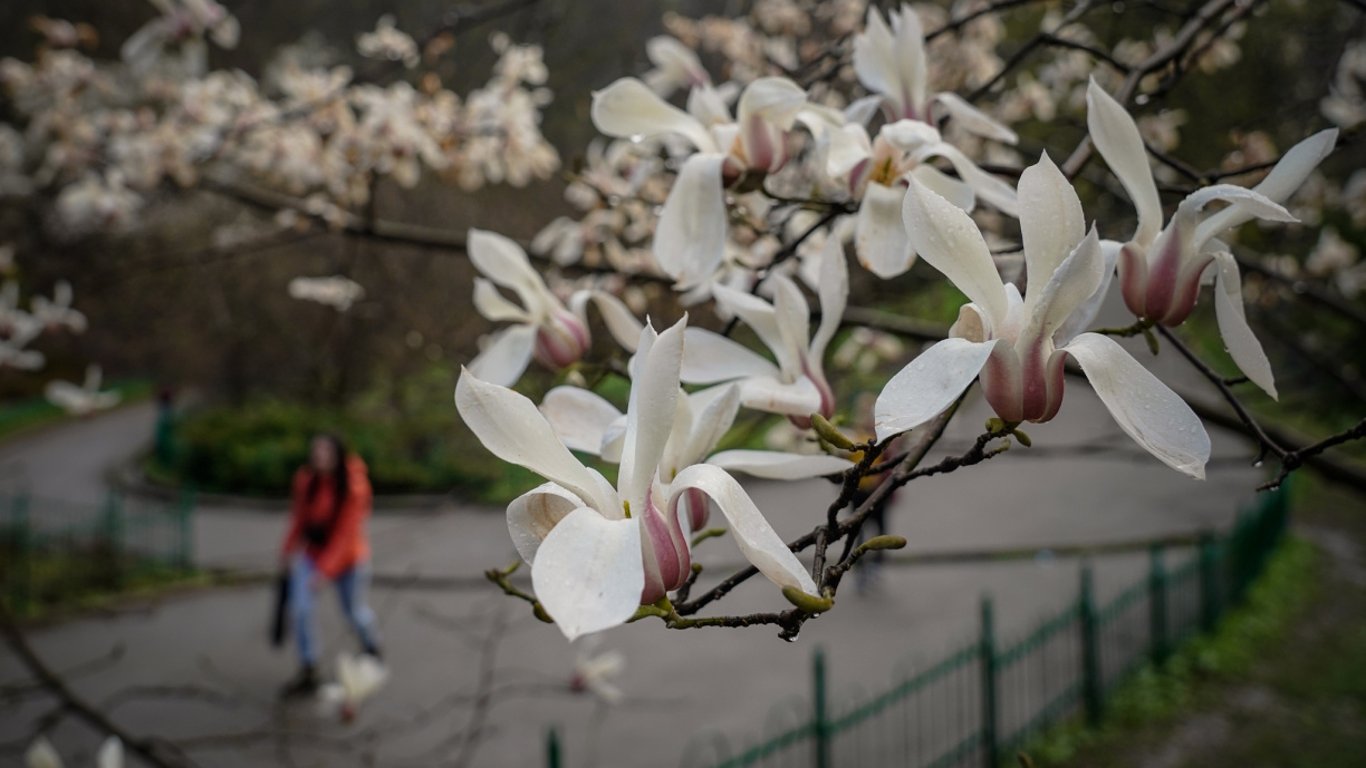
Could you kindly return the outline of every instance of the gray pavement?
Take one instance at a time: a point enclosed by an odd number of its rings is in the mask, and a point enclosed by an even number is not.
[[[1077,560],[1043,556],[1030,560],[886,567],[869,597],[845,589],[834,612],[810,623],[796,644],[781,643],[771,629],[666,631],[650,621],[603,633],[596,647],[626,653],[625,703],[607,710],[566,689],[576,651],[559,634],[477,579],[480,571],[515,560],[500,510],[453,504],[432,514],[386,511],[381,501],[371,526],[378,574],[463,580],[441,589],[376,587],[371,599],[380,616],[394,678],[349,727],[323,718],[306,705],[281,708],[272,692],[293,671],[291,654],[269,650],[264,638],[270,591],[262,584],[174,593],[113,613],[37,628],[30,634],[42,657],[60,670],[122,647],[118,662],[75,678],[75,689],[96,702],[123,692],[114,715],[128,729],[186,740],[203,766],[453,765],[482,674],[492,673],[492,711],[470,766],[538,766],[546,727],[561,728],[568,766],[676,765],[690,737],[713,728],[735,736],[758,733],[774,704],[806,694],[811,650],[826,647],[838,693],[852,686],[885,686],[893,669],[927,665],[974,635],[980,595],[993,594],[1003,637],[1017,635],[1076,597]],[[1105,543],[1228,525],[1239,504],[1250,502],[1259,472],[1246,466],[1248,447],[1228,434],[1214,434],[1215,454],[1206,482],[1187,480],[1138,450],[1121,434],[1084,383],[1070,378],[1064,408],[1054,423],[1029,427],[1037,449],[1017,449],[972,470],[919,480],[898,494],[890,528],[910,539],[910,554]],[[105,472],[151,434],[152,408],[140,405],[42,431],[0,447],[0,466],[20,471],[35,494],[77,501],[98,499]],[[272,569],[284,519],[284,505],[274,512],[200,505],[195,519],[197,560],[206,567],[258,571]],[[785,538],[811,529],[835,489],[825,482],[751,484],[753,496]],[[1139,578],[1143,558],[1111,555],[1097,564],[1102,597]],[[700,589],[741,561],[733,544],[724,538],[702,544],[696,558],[707,567]],[[782,598],[766,582],[752,581],[724,604],[728,612],[783,608]],[[0,703],[0,743],[15,739],[43,711],[41,706]],[[988,412],[974,401],[946,437],[940,453],[959,450],[975,436]],[[331,600],[324,600],[323,627],[329,654],[351,646]],[[65,724],[52,737],[67,750],[94,743],[82,728]],[[0,656],[0,686],[19,675],[15,660]],[[190,684],[179,696],[132,697],[150,685],[167,694]]]

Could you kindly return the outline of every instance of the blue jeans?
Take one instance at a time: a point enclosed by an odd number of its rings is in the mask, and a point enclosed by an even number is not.
[[[313,624],[313,593],[309,586],[317,567],[308,555],[300,553],[293,556],[290,567],[289,596],[290,612],[295,631],[299,656],[304,665],[316,665],[317,661]],[[365,594],[369,581],[369,570],[365,563],[360,563],[340,574],[334,581],[343,612],[358,636],[365,650],[372,651],[376,648],[375,615],[365,602]]]

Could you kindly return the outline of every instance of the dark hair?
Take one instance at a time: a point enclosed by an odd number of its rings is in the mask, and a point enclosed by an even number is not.
[[[328,541],[349,492],[349,473],[345,464],[347,455],[346,447],[341,438],[333,434],[321,433],[314,436],[311,441],[321,439],[330,443],[334,451],[336,463],[330,477],[333,487],[333,508],[331,516],[325,524],[311,525],[305,531],[306,538],[316,546],[323,546]],[[312,503],[322,485],[323,477],[310,463],[310,475],[305,497],[308,503]]]

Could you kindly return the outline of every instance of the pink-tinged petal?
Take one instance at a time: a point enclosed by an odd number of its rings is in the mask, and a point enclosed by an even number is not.
[[[778,368],[770,361],[737,342],[714,332],[698,328],[689,328],[685,334],[684,357],[681,373],[682,381],[695,384],[707,384],[749,377],[775,377],[779,375]]]
[[[1033,294],[1048,282],[1057,268],[1082,239],[1085,233],[1084,216],[1080,202],[1071,184],[1045,152],[1037,163],[1025,169],[1021,175],[1018,187],[1020,206],[1020,226],[1026,263],[1028,286],[1027,294]]]
[[[1083,332],[1064,348],[1078,363],[1100,398],[1122,430],[1146,450],[1170,467],[1198,479],[1203,479],[1211,448],[1208,435],[1201,421],[1183,400],[1108,336]]]
[[[506,298],[496,290],[492,282],[482,277],[476,277],[473,298],[473,302],[477,311],[484,317],[495,322],[505,322],[528,323],[531,319],[529,313]]]
[[[536,344],[537,328],[530,325],[514,325],[492,333],[487,344],[468,366],[471,373],[482,380],[501,386],[511,386],[518,381],[530,362]]]
[[[686,324],[686,317],[653,339],[650,331],[643,332],[636,357],[637,367],[633,372],[618,487],[621,498],[635,508],[642,509],[646,503],[646,494],[655,476],[671,432],[680,391],[679,378]]]
[[[958,174],[974,191],[979,200],[1010,216],[1019,216],[1018,194],[1010,185],[986,172],[980,168],[958,149],[946,143],[941,142],[927,148],[918,154],[925,156],[941,156],[948,160]]]
[[[617,343],[630,353],[635,351],[643,325],[630,309],[616,296],[601,290],[586,289],[576,292],[570,299],[570,307],[575,314],[586,322],[587,305],[590,300],[597,308],[609,333]]]
[[[870,181],[866,186],[863,199],[856,217],[855,242],[859,263],[878,277],[886,279],[905,273],[914,263],[915,255],[902,220],[902,208],[906,189],[900,186],[890,187]]]
[[[456,389],[455,402],[460,416],[486,449],[502,460],[521,466],[567,489],[604,514],[614,514],[618,505],[613,490],[599,474],[583,466],[560,441],[542,414],[528,398],[507,388],[483,381],[467,370],[462,370]]]
[[[1163,219],[1160,201],[1142,139],[1136,124],[1122,105],[1106,92],[1092,79],[1089,83],[1087,91],[1088,112],[1087,119],[1090,136],[1098,151],[1124,187],[1135,206],[1138,216],[1138,225],[1132,240],[1144,245],[1150,244],[1162,228]]]
[[[584,506],[584,501],[571,492],[554,483],[546,483],[514,499],[507,507],[507,522],[509,533],[515,548],[526,563],[533,563],[540,544],[558,523],[573,510]]]
[[[687,113],[667,103],[642,82],[633,78],[620,78],[601,91],[594,92],[590,112],[593,123],[602,133],[619,138],[637,139],[672,134],[687,138],[700,152],[716,152],[722,149],[715,146],[711,136],[698,120]]]
[[[1049,339],[1099,288],[1104,278],[1105,261],[1101,253],[1098,235],[1094,227],[1090,232],[1054,270],[1044,285],[1033,283],[1029,286],[1026,311],[1028,319],[1020,335],[1021,341]]]
[[[821,319],[809,346],[809,356],[813,365],[822,366],[825,350],[842,323],[849,292],[849,277],[842,239],[831,234],[816,258],[820,259],[817,274],[819,284],[815,286],[820,300]],[[899,223],[899,209],[898,205],[898,227]]]
[[[1317,166],[1332,152],[1338,137],[1338,129],[1329,129],[1317,133],[1293,146],[1253,190],[1275,203],[1284,203],[1302,185]],[[1208,218],[1203,224],[1212,233],[1217,234],[1245,222],[1251,218],[1251,212],[1239,206],[1232,206]]]
[[[798,417],[808,417],[811,413],[821,411],[824,402],[821,391],[811,379],[803,377],[789,384],[772,378],[760,377],[751,377],[739,381],[741,402],[744,407],[765,412]]]
[[[581,636],[623,624],[635,613],[645,584],[639,519],[608,520],[589,507],[580,507],[562,518],[541,543],[532,566],[532,584],[537,598],[568,640],[573,640]]]
[[[1216,317],[1225,345],[1234,361],[1247,378],[1274,399],[1278,399],[1270,363],[1260,343],[1246,321],[1239,270],[1235,259],[1230,253],[1222,252],[1215,255],[1217,274],[1215,292]]]
[[[1117,259],[1117,268],[1123,298],[1128,309],[1137,317],[1146,317],[1148,269],[1146,255],[1141,247],[1131,242],[1122,246]]]
[[[742,92],[737,104],[736,121],[741,127],[742,135],[756,118],[784,132],[790,129],[799,112],[805,105],[807,96],[805,91],[789,79],[780,77],[763,77],[750,82]]]
[[[929,164],[920,164],[910,172],[922,184],[965,211],[972,211],[976,205],[976,193],[971,186],[955,178],[951,177]]]
[[[975,379],[986,363],[997,341],[974,342],[963,339],[951,338],[935,344],[921,353],[891,379],[880,393],[875,404],[875,427],[877,438],[883,440],[921,425],[933,418],[951,405]]]
[[[828,455],[811,455],[759,450],[730,450],[717,453],[707,458],[705,463],[720,467],[731,472],[740,472],[759,478],[783,480],[798,480],[842,473],[852,465],[848,460]]]
[[[682,471],[670,486],[669,510],[673,513],[680,498],[687,489],[699,489],[712,500],[727,520],[731,534],[744,555],[761,573],[779,586],[796,588],[813,596],[817,595],[815,584],[806,569],[777,534],[737,481],[719,467],[699,463]]]
[[[691,560],[688,533],[681,524],[683,514],[692,514],[676,507],[658,507],[655,500],[656,494],[652,493],[648,498],[644,512],[641,516],[642,546],[642,560],[644,568],[645,584],[639,600],[643,604],[653,603],[664,597],[666,593],[682,586],[690,574]]]
[[[718,154],[693,155],[684,163],[661,211],[653,242],[653,253],[661,269],[677,281],[680,288],[692,287],[711,277],[721,265],[724,255],[727,223],[722,180],[722,168],[726,157]]]
[[[937,94],[934,99],[937,104],[942,107],[947,114],[967,131],[986,138],[1013,145],[1018,142],[1018,136],[1014,131],[998,121],[982,112],[965,100],[955,94],[946,92]]]
[[[559,303],[546,287],[542,278],[531,265],[525,253],[517,243],[502,235],[484,230],[471,229],[468,236],[467,249],[471,262],[481,274],[493,282],[516,292],[530,314],[537,315]]]
[[[913,177],[908,177],[909,186],[903,204],[903,218],[912,246],[926,262],[943,274],[974,303],[985,309],[994,324],[1003,324],[1007,312],[1003,285],[987,246],[977,226],[965,212],[925,186]]]
[[[607,431],[615,422],[624,418],[623,414],[610,402],[593,392],[578,387],[561,386],[551,389],[542,400],[540,410],[560,440],[570,449],[596,455],[601,451]]]

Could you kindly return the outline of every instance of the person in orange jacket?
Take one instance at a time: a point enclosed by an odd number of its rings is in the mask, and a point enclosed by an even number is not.
[[[287,696],[312,694],[319,686],[313,624],[313,596],[327,580],[335,583],[343,612],[359,637],[364,653],[380,658],[374,614],[365,601],[369,578],[370,549],[365,528],[371,511],[372,494],[365,464],[359,456],[348,454],[342,441],[333,435],[317,435],[311,441],[309,463],[298,470],[293,477],[291,519],[281,554],[281,566],[288,569],[289,616],[295,632],[301,668],[297,676],[287,684],[283,692]]]

